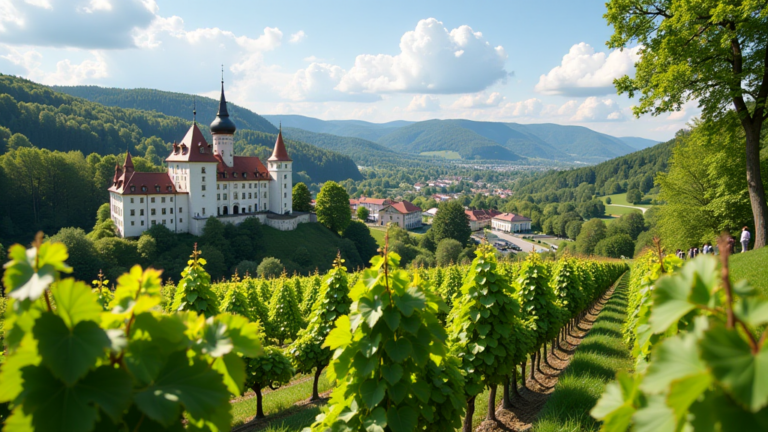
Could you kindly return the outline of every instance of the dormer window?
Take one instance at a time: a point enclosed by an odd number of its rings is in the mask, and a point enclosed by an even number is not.
[[[202,155],[203,153],[204,155],[205,151],[203,146],[199,146],[199,151]]]
[[[155,188],[156,192],[160,192],[160,187],[159,185],[155,185]]]
[[[142,186],[142,188],[141,188],[143,192],[147,192],[147,188],[146,186]]]
[[[233,177],[237,178],[235,177],[237,177],[237,173],[235,172],[233,172]]]
[[[247,178],[247,172],[245,172],[242,174],[243,178]]]
[[[172,186],[167,186],[167,189],[170,193],[172,190]]]
[[[132,184],[130,188],[131,192],[135,192],[135,186],[133,185]]]

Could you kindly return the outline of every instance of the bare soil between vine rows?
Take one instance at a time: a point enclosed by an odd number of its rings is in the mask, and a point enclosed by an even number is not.
[[[520,397],[511,396],[511,410],[502,409],[502,402],[498,401],[496,414],[497,421],[484,420],[474,432],[493,432],[506,431],[523,432],[531,429],[540,412],[553,392],[561,374],[566,370],[578,347],[592,327],[600,312],[610,299],[623,276],[623,274],[567,336],[567,343],[561,343],[562,350],[556,348],[553,353],[548,354],[547,362],[541,361],[541,371],[536,370],[535,377],[530,377],[530,363],[526,369],[526,386],[519,388]],[[501,386],[498,392],[501,400]]]

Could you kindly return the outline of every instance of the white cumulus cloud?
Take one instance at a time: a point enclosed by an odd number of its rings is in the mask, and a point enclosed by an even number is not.
[[[300,31],[291,35],[289,41],[291,43],[299,43],[306,39],[306,33],[302,30],[300,30]]]
[[[346,71],[339,66],[330,64],[313,62],[305,68],[297,71],[293,76],[289,84],[282,93],[284,97],[296,101],[359,101],[363,102],[370,101],[379,100],[380,96],[369,94],[355,94],[342,92],[335,89],[346,73]]]
[[[560,65],[555,67],[547,75],[541,75],[535,90],[544,94],[559,94],[573,96],[594,96],[610,94],[614,92],[613,80],[620,77],[634,72],[634,65],[640,58],[640,46],[623,50],[615,50],[608,54],[601,52],[595,52],[594,48],[583,42],[572,46],[568,54],[564,56]]]
[[[50,2],[46,0],[25,1],[15,0],[1,0],[0,5],[0,42],[10,44],[49,47],[69,47],[91,49],[114,49],[134,47],[133,32],[137,29],[149,27],[154,18],[155,1],[129,0],[110,1],[104,0],[95,0],[79,5],[74,2]]]
[[[74,62],[69,59],[60,60],[56,63],[55,70],[50,72],[41,69],[40,67],[43,62],[43,55],[34,49],[21,51],[7,46],[0,46],[0,59],[4,59],[25,71],[25,75],[34,81],[51,85],[76,85],[91,82],[91,80],[100,79],[108,76],[108,68],[106,60],[100,52],[96,51],[90,52],[92,58],[86,59],[79,63]]]
[[[440,103],[439,98],[431,95],[417,95],[419,96],[414,96],[405,111],[418,112],[416,111],[428,112],[432,112],[440,110]]]
[[[337,88],[343,92],[357,93],[361,92],[380,93],[392,92],[449,94],[478,92],[497,82],[505,79],[508,74],[504,67],[507,56],[502,46],[494,47],[485,40],[482,34],[465,25],[449,31],[444,27],[443,23],[433,18],[420,20],[415,30],[406,32],[402,37],[400,43],[400,53],[396,55],[378,54],[365,54],[357,56],[354,66],[345,74]]]
[[[625,117],[617,103],[610,99],[599,99],[596,97],[588,97],[576,110],[575,114],[571,118],[572,121],[580,121],[584,122],[597,121],[616,121],[625,120]]]
[[[485,92],[479,92],[479,93],[463,95],[454,102],[451,106],[453,108],[485,108],[499,106],[505,98],[498,92],[493,92],[489,94]]]
[[[544,105],[541,100],[534,98],[533,98],[522,101],[512,102],[502,105],[500,113],[505,117],[536,117],[542,112]]]

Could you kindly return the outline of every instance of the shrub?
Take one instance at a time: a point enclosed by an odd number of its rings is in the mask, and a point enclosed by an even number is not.
[[[458,259],[463,249],[463,245],[458,241],[451,238],[446,238],[438,242],[436,256],[437,264],[441,266],[446,266],[452,264],[458,263],[459,259]]]
[[[278,277],[283,271],[284,267],[279,259],[272,257],[267,257],[262,260],[257,269],[257,271],[259,276],[266,279],[270,279]]]

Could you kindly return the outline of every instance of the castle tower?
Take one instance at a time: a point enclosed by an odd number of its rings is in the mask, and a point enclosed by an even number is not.
[[[292,161],[287,152],[284,146],[281,128],[280,129],[272,155],[268,160],[268,170],[272,180],[269,187],[269,210],[274,213],[283,214],[292,214]]]
[[[220,102],[219,109],[216,117],[209,127],[213,138],[213,146],[214,154],[220,155],[224,163],[229,167],[233,167],[234,147],[234,134],[236,130],[235,124],[229,117],[224,90],[224,82],[222,76]]]

